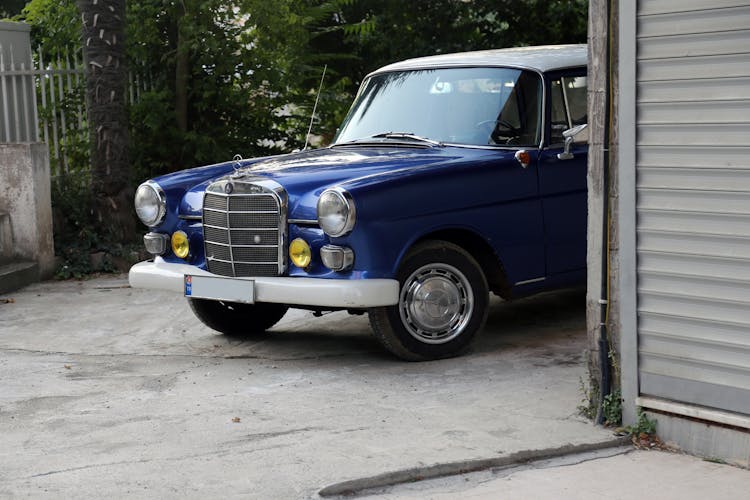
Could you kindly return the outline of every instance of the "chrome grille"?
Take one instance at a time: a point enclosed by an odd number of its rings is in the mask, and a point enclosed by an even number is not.
[[[209,209],[204,206],[203,219],[204,225],[208,225],[225,228],[227,227],[227,217],[226,208],[224,208],[224,211],[217,211],[214,209]],[[212,198],[215,195],[211,195]]]
[[[237,276],[276,276],[278,269],[276,264],[256,264],[236,263],[235,266]]]
[[[215,274],[234,277],[277,276],[285,271],[285,255],[283,251],[286,232],[286,196],[280,189],[274,190],[256,184],[237,181],[220,181],[209,186],[204,197],[203,210],[203,225],[206,259],[208,271]]]
[[[217,195],[210,196],[206,196],[204,199],[204,209],[214,209],[222,211],[226,210],[227,201],[224,197]]]
[[[232,197],[229,201],[230,211],[245,211],[262,212],[264,211],[276,213],[278,212],[278,208],[275,198],[268,196],[255,196],[251,197]]]
[[[229,227],[233,228],[254,229],[261,229],[276,228],[278,225],[279,212],[273,213],[243,212],[229,212]]]
[[[228,245],[224,245],[207,242],[206,245],[206,254],[212,256],[211,260],[216,259],[228,262],[232,262],[232,254]]]

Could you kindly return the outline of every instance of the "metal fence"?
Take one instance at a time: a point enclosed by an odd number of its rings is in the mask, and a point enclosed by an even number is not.
[[[46,62],[40,49],[35,60],[37,67],[32,73],[37,77],[37,89],[42,140],[49,145],[53,177],[74,171],[89,170],[89,163],[70,161],[74,149],[88,151],[89,133],[86,119],[84,70],[82,60],[74,53],[72,57],[68,55],[63,59],[58,59],[53,62]]]
[[[38,138],[38,123],[36,113],[36,95],[34,91],[34,81],[31,72],[33,70],[30,57],[26,58],[21,56],[19,61],[18,53],[13,46],[4,46],[0,42],[0,142],[36,142]]]
[[[0,43],[0,142],[33,142],[44,141],[49,145],[51,171],[53,178],[72,173],[83,173],[91,170],[88,159],[89,135],[85,95],[85,71],[80,51],[71,51],[64,56],[51,61],[46,60],[41,50],[35,52],[30,64],[14,60],[11,49],[10,58],[6,56]],[[125,100],[130,104],[139,101],[142,92],[151,89],[146,77],[130,74]]]
[[[0,142],[37,142],[41,140],[49,144],[51,172],[54,177],[74,171],[90,169],[87,163],[71,161],[72,149],[82,150],[88,147],[88,134],[84,94],[84,71],[81,58],[75,54],[50,62],[45,61],[41,49],[25,61],[15,61],[13,47],[5,51],[0,44]]]

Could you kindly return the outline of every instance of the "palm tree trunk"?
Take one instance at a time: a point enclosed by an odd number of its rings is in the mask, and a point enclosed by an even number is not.
[[[94,214],[105,232],[116,242],[131,242],[135,235],[135,224],[132,207],[133,194],[130,179],[130,167],[128,159],[128,117],[125,98],[127,76],[125,46],[125,0],[75,0],[82,17],[82,37],[86,70],[86,92],[88,108],[88,120],[91,136],[92,187]]]
[[[188,86],[190,74],[190,69],[189,36],[187,32],[187,26],[189,22],[188,16],[192,14],[189,10],[189,1],[183,0],[177,9],[177,42],[176,63],[175,86],[175,110],[177,126],[180,132],[186,133],[188,129]]]

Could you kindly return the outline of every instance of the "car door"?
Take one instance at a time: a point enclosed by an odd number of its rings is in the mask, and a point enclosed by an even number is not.
[[[576,136],[566,155],[565,153],[565,138],[562,132],[587,123],[586,92],[586,76],[585,67],[574,71],[561,72],[549,75],[545,78],[546,110],[544,145],[540,153],[538,165],[540,198],[544,220],[546,274],[550,276],[562,273],[586,270],[587,198],[586,182],[588,146],[588,131],[584,130]]]

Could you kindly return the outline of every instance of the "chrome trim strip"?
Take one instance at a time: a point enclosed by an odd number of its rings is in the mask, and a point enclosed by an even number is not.
[[[263,265],[276,265],[278,262],[257,262],[237,261],[233,261],[234,263],[245,264],[256,265],[254,264]],[[206,259],[215,262],[220,262],[228,264],[232,264],[232,262],[226,260],[213,257]],[[239,279],[248,278],[248,277],[235,277]]]
[[[278,245],[259,244],[255,245],[232,245],[228,243],[227,244],[213,241],[209,241],[208,244],[222,246],[233,246],[236,248],[276,248]]]
[[[531,279],[518,282],[512,286],[516,286],[530,284],[545,281],[547,277],[541,277],[539,278]]]
[[[288,219],[288,223],[290,224],[303,225],[312,225],[317,226],[319,225],[317,220],[297,219]]]
[[[229,245],[229,254],[230,258],[233,277],[237,276],[235,259],[233,254],[231,233],[230,218],[230,200],[229,196],[226,196],[225,210],[227,233],[227,238]],[[207,243],[204,239],[204,247]],[[204,215],[205,217],[205,210]]]
[[[179,218],[183,220],[201,221],[203,216],[199,215],[178,215],[178,219]]]
[[[244,211],[232,210],[231,213],[234,214],[276,214],[276,211]],[[208,211],[224,213],[226,211],[213,208],[205,208],[204,211]],[[239,196],[246,197],[250,195],[241,195]]]
[[[231,228],[232,231],[278,231],[278,228]],[[207,224],[203,224],[203,227],[214,228],[212,229],[228,230],[228,228],[212,225]]]

